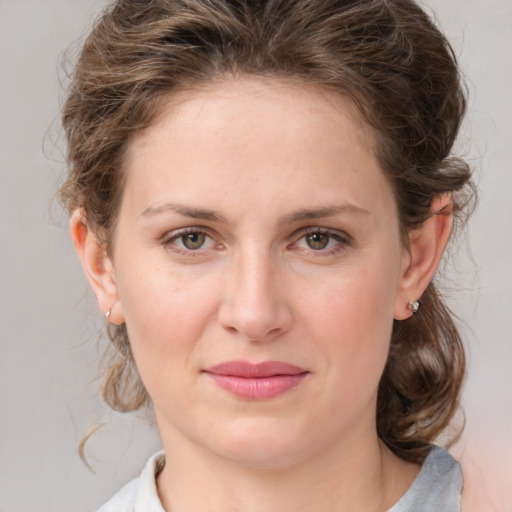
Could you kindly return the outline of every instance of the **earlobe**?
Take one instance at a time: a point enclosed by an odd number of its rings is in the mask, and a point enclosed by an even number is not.
[[[115,276],[114,268],[105,246],[88,226],[85,212],[81,209],[76,209],[70,220],[70,235],[80,260],[89,283],[97,299],[99,307],[104,315],[109,311],[108,320],[114,324],[120,324],[124,322],[124,319],[119,299]]]
[[[452,231],[453,219],[453,203],[450,193],[434,198],[431,207],[432,215],[417,229],[409,234],[409,247],[407,256],[404,260],[404,265],[394,308],[394,319],[403,320],[415,314],[414,308],[409,305],[418,301],[432,279],[440,263]]]

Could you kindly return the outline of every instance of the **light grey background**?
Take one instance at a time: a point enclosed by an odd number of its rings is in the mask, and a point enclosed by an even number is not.
[[[139,472],[147,456],[160,448],[156,432],[143,418],[110,413],[98,397],[99,380],[95,380],[102,343],[98,341],[103,321],[87,288],[67,234],[67,218],[50,202],[63,173],[63,144],[58,122],[59,103],[64,99],[58,80],[58,63],[64,49],[84,34],[104,0],[0,0],[0,467],[0,512],[62,512],[94,510],[125,482]],[[454,291],[449,301],[462,318],[465,337],[470,348],[470,374],[464,398],[467,415],[466,435],[455,451],[494,481],[503,481],[512,471],[512,171],[512,4],[510,0],[430,0],[425,4],[434,8],[440,23],[453,43],[470,86],[469,115],[459,147],[477,168],[481,199],[468,236],[473,262],[464,247],[448,269]],[[88,452],[96,474],[91,473],[78,458],[77,446],[86,428],[97,420],[107,424],[90,441]]]

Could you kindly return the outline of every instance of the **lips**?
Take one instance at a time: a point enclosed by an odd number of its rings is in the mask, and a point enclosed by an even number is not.
[[[302,368],[288,363],[277,361],[268,361],[257,364],[241,361],[230,361],[209,368],[204,371],[219,387],[228,392],[241,398],[249,400],[267,400],[283,394],[299,385],[309,372]]]

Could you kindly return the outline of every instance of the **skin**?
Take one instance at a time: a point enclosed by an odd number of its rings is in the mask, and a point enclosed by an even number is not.
[[[412,314],[407,303],[420,297],[435,272],[451,230],[451,215],[435,215],[411,235],[408,249],[402,246],[394,194],[376,159],[372,134],[358,119],[350,102],[320,89],[273,81],[245,78],[210,85],[196,92],[173,95],[153,125],[139,134],[130,142],[123,171],[127,177],[111,258],[84,222],[84,212],[77,211],[71,222],[71,233],[102,312],[111,309],[110,322],[126,323],[139,373],[152,399],[167,462],[158,479],[158,490],[165,510],[176,512],[200,510],[207,498],[209,511],[387,510],[407,490],[419,469],[395,457],[377,438],[375,422],[377,387],[387,356],[393,319],[404,320]],[[220,363],[234,360],[287,362],[308,370],[300,385],[274,398],[263,400],[242,399],[218,387],[204,370]],[[436,199],[433,210],[449,207],[449,196]],[[193,250],[183,235],[183,228],[192,233]]]

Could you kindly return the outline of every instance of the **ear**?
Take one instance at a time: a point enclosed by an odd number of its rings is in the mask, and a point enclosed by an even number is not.
[[[418,228],[409,234],[409,247],[405,256],[394,309],[394,319],[403,320],[413,315],[408,303],[419,300],[433,277],[438,267],[451,234],[453,223],[453,204],[451,194],[444,194],[435,198],[431,205],[431,217]]]
[[[105,246],[87,225],[86,215],[83,209],[76,209],[70,220],[70,232],[72,240],[81,262],[90,285],[97,299],[99,307],[105,316],[108,311],[111,312],[108,320],[112,323],[118,325],[124,323],[124,317],[119,299],[115,276],[114,268]]]

